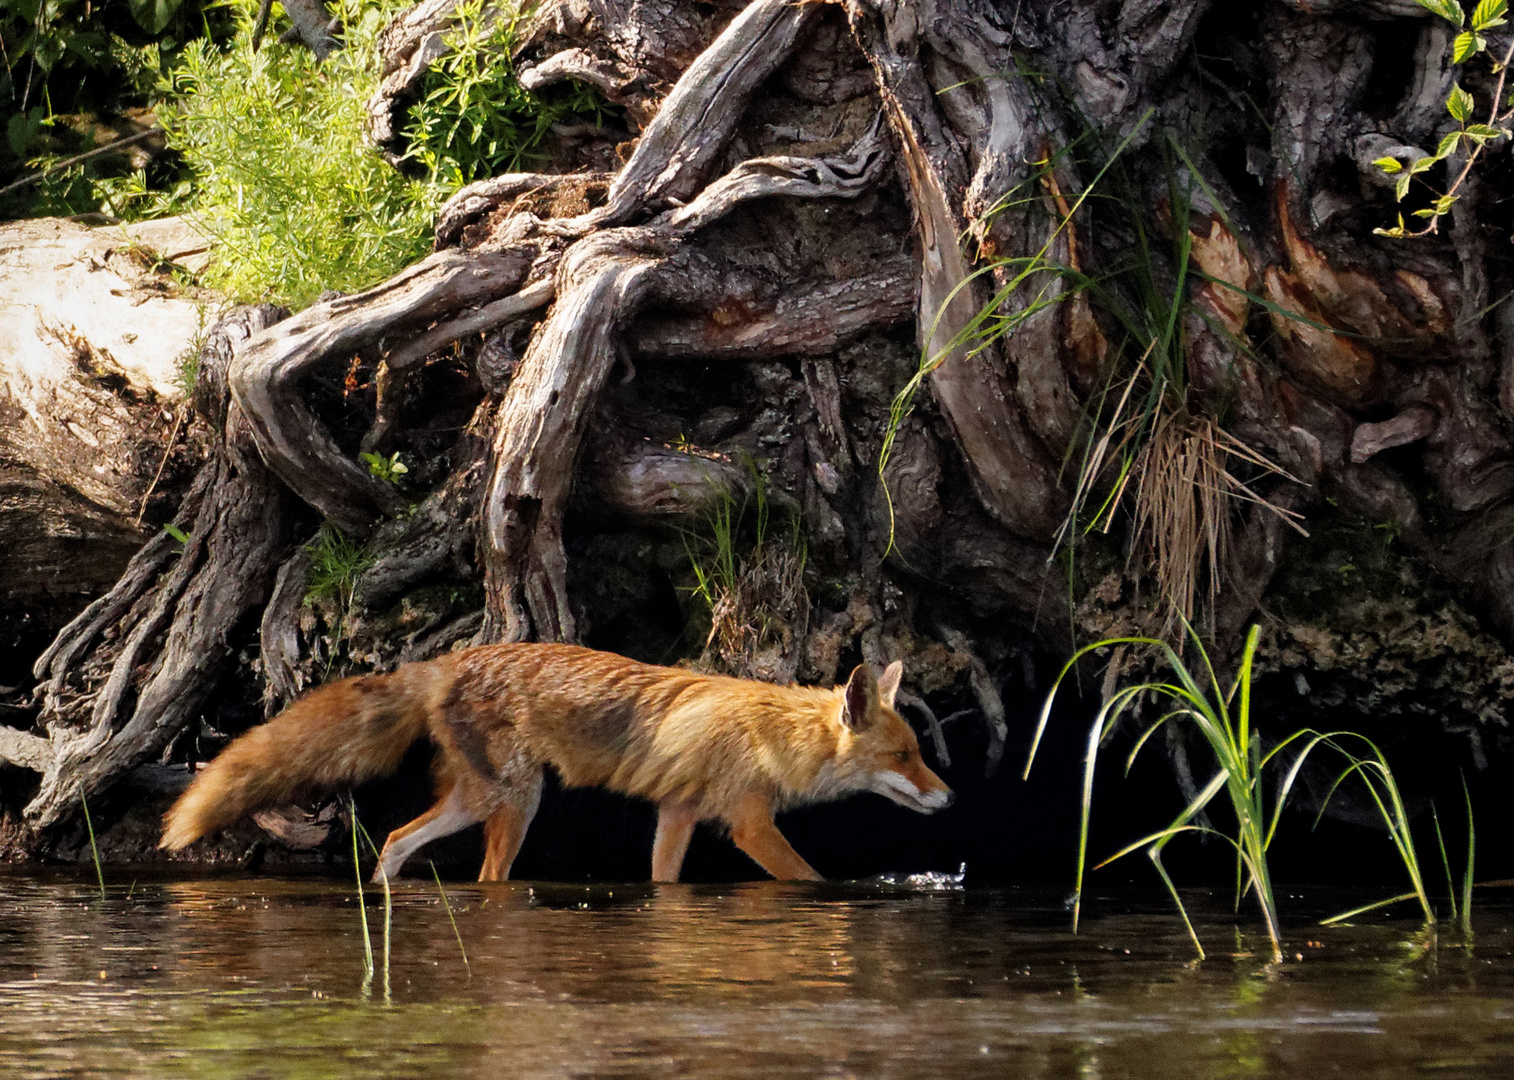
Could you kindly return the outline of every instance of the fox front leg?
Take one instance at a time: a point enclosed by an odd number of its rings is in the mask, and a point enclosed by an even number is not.
[[[743,851],[776,879],[820,881],[824,880],[792,847],[778,829],[773,819],[771,806],[766,800],[748,799],[741,804],[728,820],[731,827],[731,840]]]

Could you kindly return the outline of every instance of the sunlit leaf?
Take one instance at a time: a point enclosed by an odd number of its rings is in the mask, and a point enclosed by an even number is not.
[[[1459,28],[1464,23],[1465,15],[1459,3],[1454,0],[1416,0],[1420,5],[1429,11],[1440,16]]]
[[[1396,182],[1395,188],[1396,192],[1396,199],[1401,202],[1405,197],[1408,191],[1413,173],[1405,173],[1400,175]]]
[[[1459,122],[1466,122],[1471,115],[1475,103],[1471,94],[1458,85],[1454,85],[1446,103],[1447,111]]]
[[[1453,62],[1459,64],[1486,48],[1486,40],[1480,36],[1470,31],[1464,31],[1455,38],[1453,45]]]
[[[1454,131],[1444,136],[1440,143],[1434,156],[1437,160],[1443,159],[1455,151],[1461,136],[1461,131]]]
[[[1391,175],[1396,174],[1402,171],[1402,164],[1398,159],[1386,156],[1375,160],[1371,163],[1378,167],[1386,174]]]
[[[1482,0],[1474,11],[1471,24],[1474,31],[1480,31],[1503,24],[1508,10],[1508,0]]]

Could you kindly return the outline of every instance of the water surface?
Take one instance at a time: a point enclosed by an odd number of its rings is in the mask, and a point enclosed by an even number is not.
[[[1422,931],[1410,912],[1321,929],[1308,918],[1356,897],[1286,897],[1287,961],[1275,966],[1253,924],[1238,936],[1222,898],[1198,901],[1208,960],[1197,964],[1181,924],[1157,896],[1089,899],[1083,932],[1074,938],[1058,896],[1046,893],[913,890],[882,885],[447,885],[468,967],[434,883],[410,879],[395,888],[387,994],[384,981],[381,896],[368,895],[377,973],[365,983],[363,935],[353,885],[340,879],[228,878],[112,885],[103,903],[93,882],[0,870],[0,1076],[9,1077],[742,1077],[1296,1077],[1514,1077],[1514,905],[1495,897],[1480,903],[1471,947],[1454,934]]]

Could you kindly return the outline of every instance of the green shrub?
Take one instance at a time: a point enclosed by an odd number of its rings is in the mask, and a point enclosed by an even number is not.
[[[420,98],[412,108],[404,134],[411,147],[408,158],[449,191],[476,180],[526,167],[542,157],[540,147],[554,125],[590,123],[601,127],[610,109],[593,90],[575,83],[551,87],[541,95],[527,90],[519,84],[511,56],[518,45],[520,19],[531,6],[528,2],[509,12],[485,8],[483,0],[472,0],[458,10],[458,25],[451,35],[452,52],[435,62],[422,80]]]
[[[311,302],[322,290],[357,291],[389,276],[428,251],[433,214],[441,193],[435,186],[404,177],[385,162],[363,139],[365,104],[381,77],[374,45],[377,34],[402,4],[397,0],[337,0],[332,11],[344,21],[346,46],[319,63],[307,49],[267,43],[256,54],[250,50],[249,29],[256,9],[253,0],[234,0],[242,27],[233,46],[222,52],[203,40],[187,46],[170,83],[177,100],[161,109],[171,144],[183,154],[195,178],[195,216],[220,243],[205,280],[243,300],[273,299],[298,306]]]

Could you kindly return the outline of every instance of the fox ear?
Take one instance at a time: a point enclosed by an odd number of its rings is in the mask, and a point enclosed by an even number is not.
[[[871,722],[880,702],[879,685],[869,665],[863,663],[855,667],[845,687],[842,723],[853,731],[861,731]]]
[[[902,677],[902,661],[896,660],[887,666],[883,674],[878,681],[878,687],[881,704],[886,708],[892,708]]]

